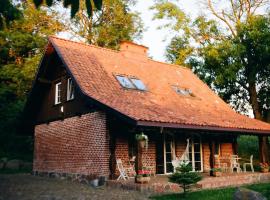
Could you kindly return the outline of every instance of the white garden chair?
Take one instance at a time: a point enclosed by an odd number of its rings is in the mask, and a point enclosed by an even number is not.
[[[124,167],[123,168],[122,160],[121,159],[117,159],[116,161],[117,167],[120,173],[119,178],[118,176],[117,180],[123,179],[124,180],[130,179],[129,178]]]
[[[244,163],[243,166],[244,172],[246,172],[246,167],[249,165],[251,169],[251,170],[254,174],[253,160],[253,155],[251,155],[250,158],[250,162],[248,163]]]
[[[237,173],[242,172],[242,170],[240,166],[240,163],[238,161],[238,156],[236,155],[232,155],[231,158],[231,172],[233,172],[235,168],[237,171]]]

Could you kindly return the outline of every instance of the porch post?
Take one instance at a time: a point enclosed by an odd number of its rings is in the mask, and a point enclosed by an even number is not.
[[[210,176],[213,176],[213,172],[212,169],[214,168],[215,164],[215,156],[214,158],[215,150],[215,143],[214,141],[210,141],[209,143],[210,155]]]
[[[269,154],[268,150],[269,148],[269,144],[268,137],[266,136],[258,136],[259,142],[259,152],[260,162],[269,163]]]
[[[238,147],[237,138],[236,136],[233,140],[233,151],[235,155],[238,155]]]
[[[143,154],[141,146],[138,144],[137,148],[138,146],[138,150],[137,161],[138,159],[137,165],[137,169],[140,170],[141,170],[143,166],[142,159],[142,152]]]

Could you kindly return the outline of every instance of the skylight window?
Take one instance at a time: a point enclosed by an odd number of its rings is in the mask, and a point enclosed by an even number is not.
[[[135,89],[135,87],[132,83],[128,77],[124,76],[116,75],[117,80],[118,80],[122,87],[130,89]]]
[[[145,91],[146,89],[146,87],[143,82],[139,79],[135,78],[132,78],[130,79],[131,81],[135,86],[138,90],[140,90]]]
[[[177,94],[185,96],[194,96],[194,95],[190,89],[184,88],[180,88],[176,86],[172,86],[172,87],[175,91]]]
[[[134,89],[142,91],[146,91],[147,89],[145,85],[142,81],[142,80],[139,79],[135,77],[130,77],[123,75],[116,75],[116,77],[122,87],[129,89]]]

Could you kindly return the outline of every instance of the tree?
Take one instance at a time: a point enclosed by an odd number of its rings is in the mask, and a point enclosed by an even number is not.
[[[171,62],[178,63],[185,63],[207,83],[214,90],[227,102],[231,104],[238,112],[247,113],[251,108],[255,118],[263,121],[270,122],[270,98],[269,94],[270,88],[269,76],[270,70],[269,44],[270,24],[270,15],[257,13],[258,10],[269,6],[269,0],[236,0],[219,3],[209,0],[205,1],[209,10],[213,17],[210,19],[206,16],[199,16],[193,21],[186,16],[181,22],[182,26],[177,25],[179,13],[184,13],[174,3],[170,12],[175,14],[173,16],[164,15],[161,19],[173,19],[171,25],[178,33],[172,40],[167,49],[167,57]],[[267,137],[259,137],[260,145],[261,162],[269,161],[269,157],[267,148],[268,144]],[[167,1],[163,1],[154,7],[157,12],[158,17],[160,12],[164,12],[159,4],[167,4]]]
[[[183,164],[176,168],[176,172],[169,176],[169,181],[175,183],[179,184],[183,189],[184,190],[184,194],[186,194],[188,188],[192,185],[196,183],[202,179],[202,177],[199,173],[195,172],[192,172],[192,167],[188,164]]]
[[[0,15],[0,30],[2,29],[12,21],[21,17],[21,12],[9,1],[11,0],[1,0]]]
[[[19,122],[26,98],[27,91],[29,91],[32,83],[33,78],[44,48],[47,42],[47,37],[63,29],[63,27],[56,19],[56,14],[45,10],[44,9],[36,10],[33,4],[27,1],[17,5],[23,16],[20,18],[12,21],[9,25],[0,31],[0,103],[0,156],[13,156],[9,154],[20,154],[25,153],[25,150],[30,148],[28,144],[31,140],[27,137],[22,137],[18,128]]]
[[[96,12],[89,19],[84,8],[81,9],[71,21],[69,27],[74,35],[82,39],[87,43],[109,48],[118,49],[120,41],[127,40],[131,40],[135,38],[139,38],[143,30],[143,26],[141,20],[137,13],[130,12],[129,6],[134,2],[129,0],[104,0],[103,6],[101,12]]]
[[[103,0],[85,0],[85,6],[87,10],[88,15],[90,18],[93,14],[93,11],[94,9],[101,10],[102,6],[102,4]],[[81,6],[83,5],[82,1],[78,0],[63,0],[63,4],[65,8],[69,7],[70,5],[71,9],[71,17],[73,18],[79,10],[81,4]],[[34,3],[37,8],[41,6],[44,2],[44,0],[33,0]],[[56,1],[52,0],[46,0],[46,2],[47,6],[51,7]],[[58,1],[60,0],[56,0]]]

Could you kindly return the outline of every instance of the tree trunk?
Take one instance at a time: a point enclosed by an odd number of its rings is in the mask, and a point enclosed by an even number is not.
[[[268,149],[269,145],[268,138],[267,136],[258,136],[259,138],[259,150],[260,158],[260,162],[264,162],[265,164],[265,162],[269,163],[269,153]]]
[[[263,119],[262,115],[260,111],[259,105],[257,97],[256,85],[255,82],[251,82],[250,81],[248,90],[249,88],[250,101],[253,111],[255,119],[257,119],[263,121]],[[260,162],[265,162],[269,163],[269,153],[268,149],[269,145],[268,138],[267,136],[259,136],[259,146]]]
[[[255,119],[262,120],[262,116],[260,110],[258,101],[257,96],[256,86],[255,82],[251,82],[250,81],[249,86],[248,90],[249,88],[250,103],[252,107],[253,111],[253,112]]]

